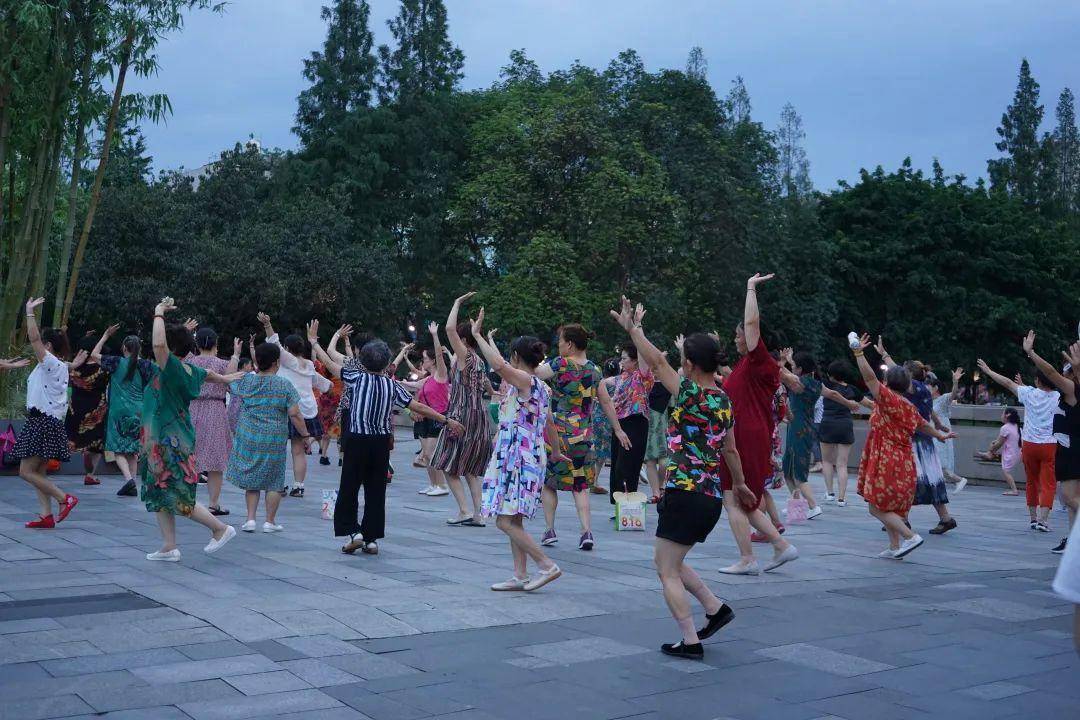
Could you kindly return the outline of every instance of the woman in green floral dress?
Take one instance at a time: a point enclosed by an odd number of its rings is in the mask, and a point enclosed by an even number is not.
[[[208,553],[215,552],[236,535],[235,529],[223,523],[195,500],[198,477],[194,460],[195,432],[189,413],[189,403],[197,397],[204,381],[226,383],[242,378],[244,373],[222,375],[183,363],[179,358],[186,355],[193,343],[194,321],[166,328],[163,314],[175,310],[173,299],[166,296],[155,309],[152,340],[156,367],[155,376],[145,390],[142,409],[141,454],[139,468],[142,488],[141,497],[148,511],[156,513],[163,540],[162,549],[147,555],[148,560],[177,562],[181,558],[176,543],[175,516],[179,514],[190,518],[211,530],[211,540],[203,550]]]

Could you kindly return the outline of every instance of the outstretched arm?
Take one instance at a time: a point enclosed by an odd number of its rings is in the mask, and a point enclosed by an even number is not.
[[[490,331],[487,337],[483,337],[482,328],[485,309],[481,308],[476,319],[472,321],[472,333],[479,350],[494,372],[523,393],[529,392],[533,376],[526,372],[515,368],[506,362],[494,344],[493,337],[495,330]]]
[[[986,364],[984,360],[980,358],[977,361],[978,368],[988,377],[1014,395],[1016,394],[1019,386],[1016,382],[994,371]]]
[[[876,399],[880,392],[880,383],[873,369],[865,358],[864,353],[865,349],[871,345],[870,339],[868,335],[864,333],[860,338],[859,347],[852,350],[863,381],[866,385],[869,393]]]
[[[29,359],[23,358],[15,358],[11,359],[0,359],[0,370],[13,370],[27,367],[30,363]]]
[[[468,349],[458,333],[457,328],[461,306],[474,296],[476,292],[470,292],[456,299],[449,313],[446,325],[446,332],[449,343],[456,357],[461,358],[465,358],[468,353]]]
[[[621,300],[621,308],[619,312],[611,311],[611,315],[628,334],[638,351],[639,365],[644,364],[650,368],[656,377],[673,396],[678,393],[681,379],[676,371],[669,365],[662,352],[647,339],[642,328],[643,317],[647,312],[640,303],[632,310],[630,300],[624,296]]]
[[[886,350],[883,343],[883,338],[879,334],[875,348],[888,368],[898,365],[897,364]]]
[[[1023,342],[1023,349],[1039,371],[1060,391],[1069,405],[1075,405],[1076,401],[1075,384],[1071,379],[1064,376],[1055,368],[1036,353],[1034,349],[1035,335],[1034,331],[1029,331]]]
[[[839,404],[847,408],[851,411],[856,411],[861,407],[859,403],[854,401],[850,400],[838,392],[822,384],[821,396]]]
[[[439,335],[439,325],[433,321],[429,325],[429,331],[432,336],[433,342],[433,350],[435,362],[435,380],[441,383],[446,383],[449,377],[445,357]]]
[[[35,315],[35,309],[44,304],[44,298],[31,298],[26,302],[25,307],[26,316],[25,325],[28,340],[34,352],[36,359],[40,362],[44,359],[48,351],[45,347],[40,334]]]
[[[102,356],[102,351],[106,343],[116,332],[120,328],[119,324],[115,324],[108,327],[99,339],[89,355],[93,363],[100,363]]]
[[[167,343],[164,314],[176,309],[174,301],[171,297],[166,297],[155,307],[152,331],[152,347],[157,365],[162,369],[166,367],[170,352]]]
[[[943,431],[938,428],[931,422],[924,421],[916,430],[916,432],[930,436],[942,442],[956,437],[955,432],[949,431]]]
[[[797,375],[788,368],[793,367],[793,348],[786,348],[781,351],[781,356],[782,362],[779,369],[781,382],[792,392],[796,394],[801,394],[805,389],[798,375]]]
[[[320,346],[318,336],[318,320],[308,324],[308,339],[316,358],[320,360],[329,372],[336,377],[340,377],[342,365],[341,356],[335,349],[333,357]],[[342,330],[338,330],[331,339],[331,344],[336,344],[337,340],[340,336]]]
[[[757,286],[772,279],[775,275],[770,273],[766,275],[756,274],[748,280],[744,310],[743,329],[747,349],[747,353],[753,351],[757,346],[760,340],[760,315],[756,293]]]

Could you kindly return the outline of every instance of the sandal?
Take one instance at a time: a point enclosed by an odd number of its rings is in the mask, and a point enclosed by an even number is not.
[[[289,494],[290,497],[295,497],[304,498],[304,486],[297,486],[293,487]]]
[[[363,537],[359,534],[350,535],[350,541],[341,548],[341,553],[353,555],[358,549],[362,549],[364,545]]]
[[[378,555],[379,551],[378,546],[376,542],[372,541],[364,544],[361,550],[364,554],[374,555]]]
[[[463,526],[474,527],[486,527],[486,524],[473,518],[469,518],[459,524]]]

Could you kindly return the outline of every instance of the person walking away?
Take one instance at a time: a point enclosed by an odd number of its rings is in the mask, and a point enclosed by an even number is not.
[[[216,516],[226,516],[230,512],[219,505],[224,473],[231,450],[232,435],[229,428],[225,385],[212,382],[202,383],[199,397],[191,403],[191,413],[196,435],[195,461],[199,474],[205,474],[209,498],[208,510]],[[234,341],[234,353],[229,361],[218,357],[218,335],[212,328],[199,328],[195,334],[195,343],[199,355],[190,354],[183,360],[196,367],[213,372],[217,375],[227,375],[237,371],[241,341]]]
[[[69,384],[70,390],[69,405],[65,421],[65,429],[67,433],[70,453],[82,453],[84,472],[84,485],[93,486],[101,484],[97,472],[103,454],[108,406],[107,390],[110,377],[90,355],[96,344],[93,334],[87,334],[78,342],[78,354],[69,367]]]

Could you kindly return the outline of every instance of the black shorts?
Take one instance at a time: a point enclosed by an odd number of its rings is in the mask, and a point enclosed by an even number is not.
[[[438,438],[445,425],[429,418],[424,418],[418,421],[417,437],[421,439],[429,439]]]
[[[818,438],[820,443],[829,444],[850,445],[854,444],[853,424],[850,422],[845,423],[837,422],[824,422],[819,425]]]
[[[314,439],[321,439],[324,433],[323,427],[319,418],[304,419],[306,432]],[[290,439],[301,437],[290,420],[288,424],[289,434]]]
[[[689,546],[704,542],[721,517],[723,504],[721,499],[701,493],[668,488],[657,505],[658,519],[656,536],[679,544]]]
[[[1058,483],[1080,479],[1080,448],[1065,448],[1058,444],[1055,459],[1055,478]]]

